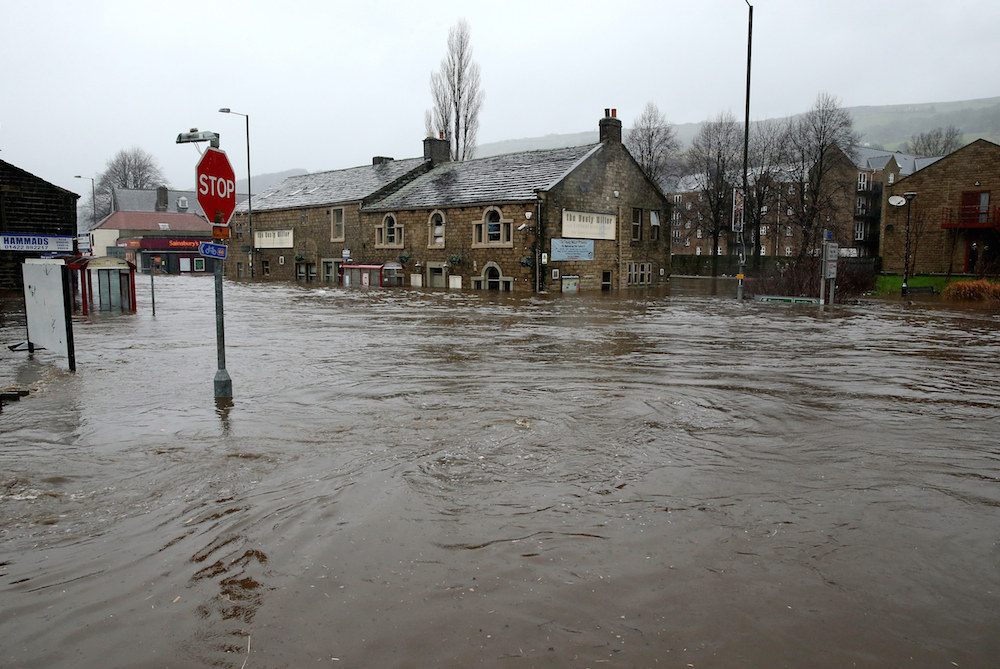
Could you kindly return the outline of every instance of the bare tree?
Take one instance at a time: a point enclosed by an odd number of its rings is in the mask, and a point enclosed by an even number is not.
[[[98,222],[111,213],[113,188],[146,189],[167,185],[167,181],[156,159],[150,154],[138,147],[119,150],[106,164],[105,170],[97,176],[93,195],[96,199],[89,198],[81,204],[78,215],[90,220],[88,230]]]
[[[748,191],[744,199],[744,224],[746,233],[752,246],[755,268],[760,269],[760,257],[766,253],[762,248],[761,227],[766,213],[777,206],[781,187],[782,166],[786,158],[785,151],[786,129],[782,123],[775,121],[761,121],[751,125],[748,152]]]
[[[642,113],[636,120],[626,136],[625,145],[649,179],[658,184],[666,176],[669,162],[680,146],[675,130],[655,104],[648,101]]]
[[[433,109],[424,119],[432,135],[434,129],[448,137],[451,143],[451,156],[453,160],[467,160],[474,157],[479,122],[478,118],[485,96],[481,86],[480,67],[472,58],[472,48],[468,23],[463,18],[449,31],[447,55],[441,62],[440,71],[431,74],[431,90]]]
[[[950,126],[946,128],[938,127],[926,132],[913,135],[910,141],[903,144],[901,148],[902,152],[916,155],[922,157],[932,157],[945,156],[961,147],[962,133],[960,129],[954,126]]]
[[[731,113],[727,112],[703,124],[688,152],[690,174],[698,180],[699,196],[697,211],[697,224],[712,240],[712,275],[717,276],[719,241],[722,236],[728,234],[732,227],[733,188],[742,182],[742,125],[737,122]]]
[[[791,221],[800,231],[800,258],[818,245],[821,228],[828,217],[834,216],[845,198],[850,184],[838,178],[836,172],[850,162],[859,141],[850,115],[832,95],[821,93],[810,111],[789,121],[786,144],[789,167],[786,183],[792,186],[790,196]]]

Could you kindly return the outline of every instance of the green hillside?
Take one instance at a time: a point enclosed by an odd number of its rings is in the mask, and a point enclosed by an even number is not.
[[[865,106],[847,108],[854,118],[855,126],[865,144],[891,150],[897,149],[914,135],[940,127],[956,126],[963,132],[963,145],[981,137],[1000,144],[1000,97],[973,100],[905,105]],[[477,158],[522,151],[560,148],[598,142],[598,131],[594,131],[547,135],[543,137],[517,139],[483,144],[477,148]],[[701,124],[687,123],[674,125],[678,138],[685,146],[696,136]]]

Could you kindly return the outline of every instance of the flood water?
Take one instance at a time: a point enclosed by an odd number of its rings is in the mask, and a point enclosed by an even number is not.
[[[28,386],[34,392],[0,412],[0,667],[726,667],[995,667],[1000,665],[1000,321],[997,311],[885,300],[825,308],[740,302],[677,282],[665,293],[519,297],[406,289],[374,290],[226,283],[226,358],[235,396],[230,407],[212,399],[216,361],[213,280],[209,277],[156,277],[156,317],[150,313],[148,277],[139,277],[139,314],[75,321],[77,372],[45,356],[6,350],[24,337],[23,327],[8,316],[0,325],[0,384]]]

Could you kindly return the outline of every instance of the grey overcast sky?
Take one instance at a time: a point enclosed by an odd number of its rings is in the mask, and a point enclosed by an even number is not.
[[[480,117],[479,143],[596,129],[604,108],[615,107],[627,128],[650,100],[674,123],[699,122],[729,110],[742,119],[745,90],[748,7],[744,0],[519,0],[480,2],[473,0],[281,0],[175,0],[171,2],[58,0],[0,0],[0,158],[85,197],[91,185],[73,175],[96,176],[119,149],[137,146],[155,156],[173,188],[192,188],[197,149],[173,142],[177,134],[192,127],[217,131],[238,175],[247,173],[244,118],[217,113],[222,106],[250,115],[252,173],[261,174],[296,168],[319,171],[369,164],[374,154],[403,158],[421,155],[425,111],[430,107],[429,78],[444,56],[448,31],[461,17],[467,19],[487,98]],[[757,0],[754,5],[751,119],[781,117],[808,110],[819,92],[831,93],[845,106],[955,101],[1000,95],[996,65],[1000,3],[995,0],[916,0],[862,3],[833,0]]]

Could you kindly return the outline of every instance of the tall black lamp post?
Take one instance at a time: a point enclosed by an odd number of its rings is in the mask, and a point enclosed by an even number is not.
[[[252,187],[251,182],[250,149],[249,115],[233,111],[229,108],[224,107],[219,109],[219,112],[229,114],[244,116],[246,124],[247,167],[248,192],[248,230],[250,238],[249,267],[251,280],[255,275],[254,262],[255,240],[252,219]]]
[[[900,207],[905,204],[907,208],[907,214],[905,232],[904,250],[903,275],[901,290],[901,295],[907,295],[908,289],[910,254],[911,205],[913,200],[918,194],[915,192],[904,192],[902,196],[896,195],[889,197],[889,204],[896,207]]]

